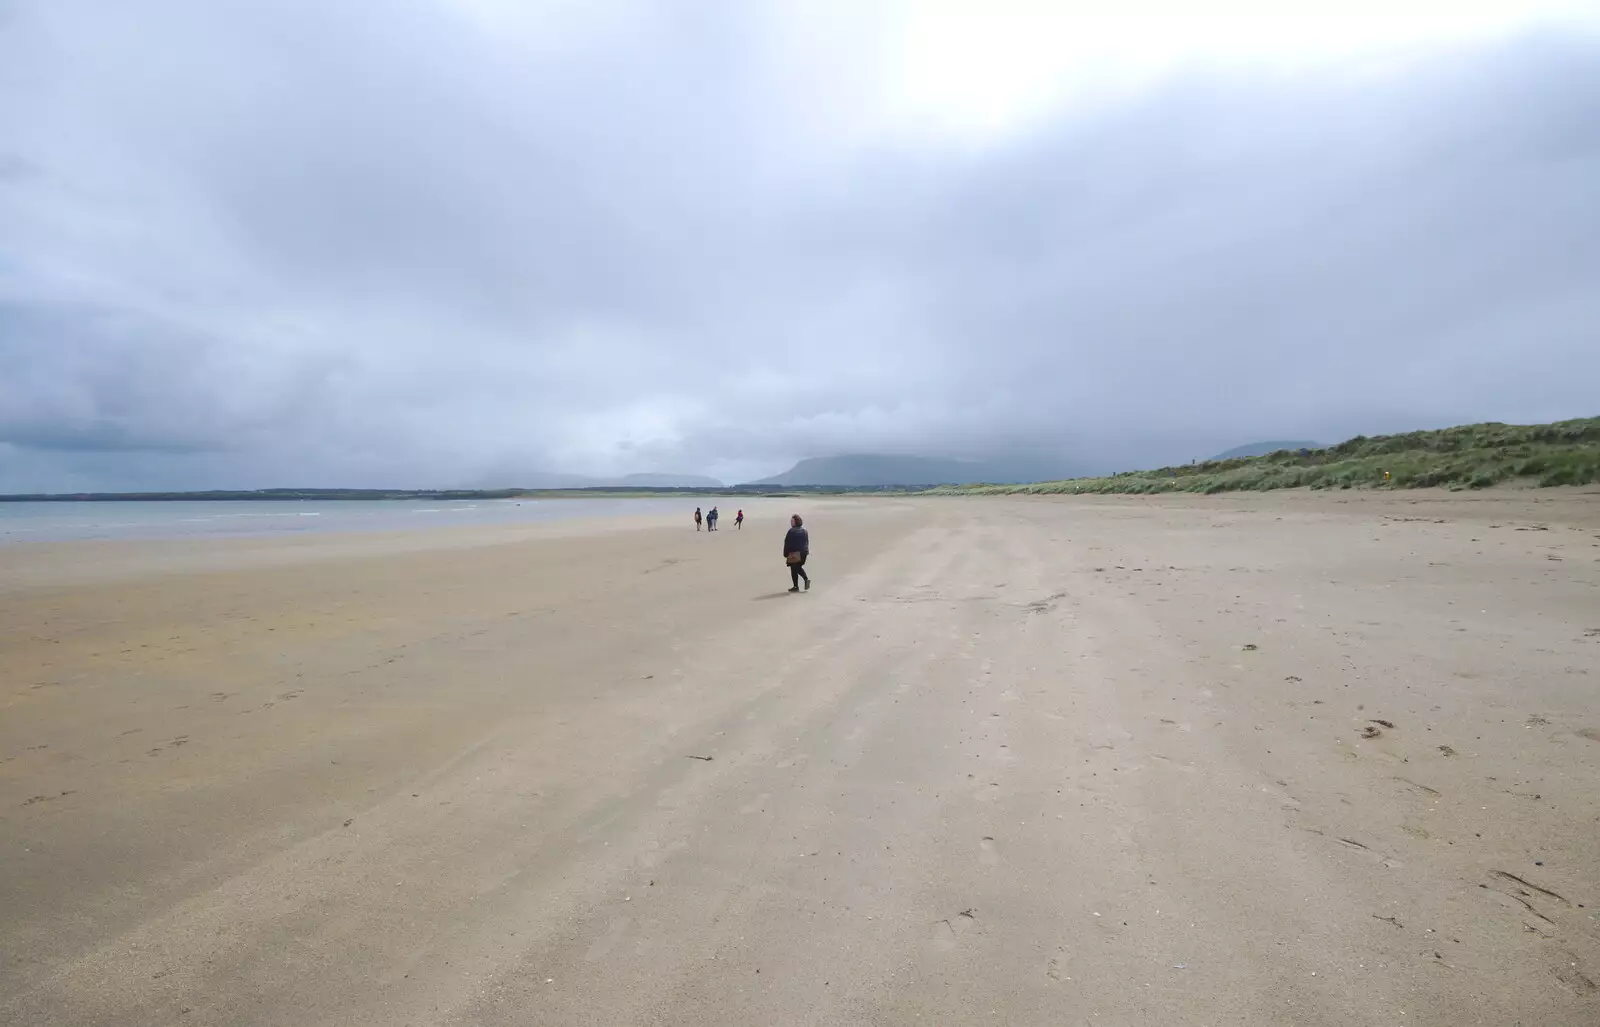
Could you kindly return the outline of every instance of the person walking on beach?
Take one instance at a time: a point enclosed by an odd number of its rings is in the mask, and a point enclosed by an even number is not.
[[[791,517],[789,529],[784,540],[785,559],[791,573],[792,585],[788,592],[800,592],[803,580],[805,589],[809,590],[811,582],[804,565],[809,554],[809,538],[801,517],[797,514]]]
[[[716,507],[712,507],[707,513],[706,522],[708,531],[715,531],[718,518],[718,511]]]
[[[694,519],[696,530],[697,532],[701,530],[702,520],[702,513],[699,507],[697,507],[694,513]]]
[[[744,519],[744,515],[742,509],[739,509],[736,513],[735,523],[736,525],[736,530],[742,530],[742,523]]]

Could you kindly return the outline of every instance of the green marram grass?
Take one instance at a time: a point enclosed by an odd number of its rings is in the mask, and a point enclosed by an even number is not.
[[[935,488],[933,494],[985,494],[1138,493],[1256,491],[1292,488],[1326,489],[1443,487],[1453,489],[1482,488],[1513,480],[1548,486],[1600,483],[1600,417],[1596,417],[1539,425],[1478,424],[1389,436],[1357,437],[1331,447],[1306,452],[1287,450],[1256,457],[1221,460],[1100,477],[1017,485],[978,484]]]

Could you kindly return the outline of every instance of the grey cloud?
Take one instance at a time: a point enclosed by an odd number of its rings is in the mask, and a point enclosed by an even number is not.
[[[697,18],[560,26],[529,47],[429,5],[169,2],[109,13],[75,3],[20,3],[0,32],[0,210],[0,488],[439,484],[548,470],[607,473],[663,468],[753,478],[803,456],[866,450],[977,457],[1016,453],[1086,471],[1185,458],[1265,436],[1324,438],[1488,418],[1530,420],[1590,414],[1600,370],[1600,189],[1600,41],[1546,32],[1375,68],[1286,75],[1191,69],[1116,104],[1071,111],[982,145],[862,134],[841,85],[863,79],[859,52],[795,55],[749,7],[705,7]]]

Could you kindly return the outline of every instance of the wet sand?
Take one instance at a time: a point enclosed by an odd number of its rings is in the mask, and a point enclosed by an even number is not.
[[[750,502],[747,529],[696,534],[686,517],[382,536],[192,543],[76,543],[0,549],[0,1023],[37,1025],[758,1024],[1596,1024],[1600,1014],[1600,492],[1550,491]],[[791,503],[813,528],[815,590],[789,596],[779,543]]]

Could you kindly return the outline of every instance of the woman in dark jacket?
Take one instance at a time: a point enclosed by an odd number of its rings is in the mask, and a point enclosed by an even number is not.
[[[784,552],[793,584],[789,592],[800,592],[802,579],[806,590],[810,588],[811,582],[804,566],[809,553],[809,538],[801,517],[793,514],[784,542]]]

